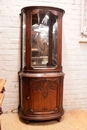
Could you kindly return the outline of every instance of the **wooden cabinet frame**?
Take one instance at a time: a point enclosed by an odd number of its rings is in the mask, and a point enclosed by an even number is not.
[[[20,70],[18,74],[19,76],[19,107],[18,109],[19,117],[26,122],[29,122],[30,120],[41,121],[56,119],[59,121],[64,112],[63,107],[63,82],[64,74],[62,71],[62,23],[62,19],[64,12],[64,10],[59,8],[42,6],[31,6],[29,7],[25,7],[21,9],[21,47]],[[39,25],[44,14],[45,14],[46,18],[50,19],[48,20],[50,21],[44,21],[49,23],[45,26],[45,31],[47,26],[48,32],[46,42],[48,41],[50,43],[46,43],[48,48],[47,53],[43,55],[41,51],[39,51],[39,57],[37,52],[34,51],[38,51],[38,47],[33,49],[32,48],[33,40],[36,40],[42,44],[41,41],[43,39],[33,39],[33,37],[32,32],[36,35],[34,30],[33,32],[31,28],[36,25],[40,27]],[[56,25],[57,33],[54,33],[53,30],[54,24]],[[55,46],[54,48],[55,37],[52,36],[56,36],[56,47]],[[55,57],[54,53],[56,53],[56,60],[55,60],[54,56]],[[48,13],[50,15],[47,15],[44,13]],[[37,22],[38,20],[38,24],[37,24],[33,22]],[[36,41],[35,42],[35,46],[37,46]],[[55,47],[57,50],[58,51],[55,51]],[[40,34],[43,33],[43,30]],[[25,16],[25,20],[24,22],[24,18]],[[34,17],[38,17],[38,19],[36,18]],[[46,57],[45,58],[45,59],[42,58]],[[39,17],[37,16],[40,15]],[[46,34],[45,32],[44,35]],[[53,40],[54,37],[54,42]],[[34,58],[33,56],[34,53]],[[38,35],[39,36],[39,32]]]

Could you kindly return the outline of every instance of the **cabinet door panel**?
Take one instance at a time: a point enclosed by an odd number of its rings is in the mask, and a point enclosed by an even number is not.
[[[57,107],[57,101],[56,103],[57,97],[58,81],[57,79],[32,79],[30,82],[30,95],[31,105],[31,109],[35,112],[49,112],[49,110],[52,114],[56,109]]]

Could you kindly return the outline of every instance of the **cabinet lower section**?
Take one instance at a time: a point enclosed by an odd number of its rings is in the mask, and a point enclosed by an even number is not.
[[[38,121],[42,121],[49,120],[58,119],[58,122],[59,121],[64,112],[63,107],[63,80],[64,74],[62,73],[45,74],[25,74],[20,72],[19,75],[19,117],[26,122],[30,121],[31,120]]]

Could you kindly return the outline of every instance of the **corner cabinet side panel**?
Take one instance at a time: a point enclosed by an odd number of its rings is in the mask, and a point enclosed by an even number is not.
[[[29,113],[30,107],[30,103],[29,98],[30,100],[30,93],[29,95],[30,90],[29,85],[29,78],[23,77],[21,79],[21,95],[20,93],[21,97],[20,95],[21,100],[20,107],[21,107],[21,111],[25,114]]]
[[[64,77],[60,77],[58,90],[58,97],[57,102],[58,100],[57,104],[58,102],[58,106],[60,113],[63,109],[63,81]]]

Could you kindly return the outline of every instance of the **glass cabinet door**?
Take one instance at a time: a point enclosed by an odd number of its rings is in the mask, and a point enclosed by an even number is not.
[[[24,68],[26,64],[26,60],[25,62],[26,58],[26,15],[27,14],[23,13],[23,17],[21,18],[23,18],[22,23],[22,68]]]
[[[57,57],[58,51],[57,53],[58,49],[57,45],[58,43],[57,39],[58,33],[57,35],[58,31],[58,16],[54,15],[51,11],[47,10],[48,11],[44,10],[39,10],[36,14],[32,14],[32,44],[31,48],[32,52],[32,66],[35,67],[56,67],[57,65]]]

